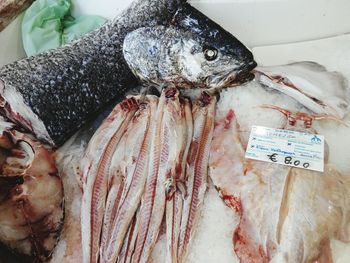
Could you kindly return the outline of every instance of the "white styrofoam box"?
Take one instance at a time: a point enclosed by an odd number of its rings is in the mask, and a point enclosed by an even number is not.
[[[324,38],[346,33],[350,33],[350,0],[242,0],[189,0],[190,3],[239,38],[242,42],[251,47],[276,44],[296,42]],[[133,0],[116,1],[103,0],[74,0],[75,7],[74,14],[98,14],[112,19]]]
[[[23,48],[20,28],[22,16],[20,16],[16,19],[7,27],[1,32],[0,33],[0,67],[6,64],[24,57],[26,56]]]
[[[235,35],[248,46],[253,47],[258,46],[297,42],[311,40],[334,36],[341,34],[350,33],[350,15],[349,17],[350,4],[350,0],[245,0],[192,0],[191,3],[200,10]]]

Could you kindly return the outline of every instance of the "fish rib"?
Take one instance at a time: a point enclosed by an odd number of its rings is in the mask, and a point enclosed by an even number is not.
[[[152,135],[155,113],[157,108],[158,98],[154,96],[146,96],[147,102],[140,106],[140,110],[136,114],[129,126],[126,135],[127,136],[126,143],[127,150],[125,151],[126,157],[124,172],[125,176],[125,182],[123,186],[122,193],[120,201],[116,200],[116,204],[118,202],[118,209],[110,210],[116,214],[108,217],[113,219],[111,223],[111,228],[107,230],[109,233],[109,237],[106,243],[101,246],[102,255],[101,256],[101,262],[115,262],[122,246],[124,238],[127,233],[129,225],[140,203],[146,181],[148,169],[148,160],[150,152],[150,136]]]
[[[96,132],[94,136],[104,136],[110,139],[103,144],[95,145],[99,150],[100,155],[92,156],[92,161],[88,168],[85,171],[86,184],[84,186],[81,215],[82,233],[83,262],[97,262],[99,255],[99,248],[101,231],[107,193],[109,169],[113,155],[117,147],[118,143],[126,129],[128,124],[135,113],[137,108],[137,104],[134,98],[130,98],[117,105],[101,126]],[[95,148],[91,145],[90,149]]]
[[[126,131],[120,141],[111,161],[111,166],[109,169],[109,175],[107,189],[108,194],[107,197],[104,214],[100,245],[100,257],[102,256],[103,250],[108,242],[110,235],[111,228],[113,227],[113,223],[117,213],[123,189],[125,182],[125,170],[123,166],[123,162],[125,158],[126,148],[126,137],[127,131]]]
[[[123,245],[117,259],[117,263],[130,263],[132,259],[132,257],[134,253],[137,234],[139,222],[140,210],[138,206],[138,209],[135,214],[129,227],[128,232],[124,240]]]
[[[187,191],[187,196],[184,201],[179,240],[178,256],[179,262],[184,262],[186,258],[188,247],[194,235],[194,230],[200,216],[202,206],[207,185],[207,170],[210,146],[212,138],[214,126],[214,121],[216,101],[216,97],[210,97],[203,93],[201,99],[194,105],[192,110],[194,123],[192,144],[191,144],[187,161],[186,181]]]
[[[171,187],[173,192],[168,194],[171,196],[167,198],[166,209],[166,227],[167,245],[167,249],[166,262],[171,262],[178,263],[177,255],[179,236],[181,221],[183,206],[183,201],[186,194],[185,183],[185,175],[186,161],[191,141],[192,140],[193,126],[191,107],[189,100],[186,99],[182,101],[181,106],[182,123],[177,127],[179,128],[184,127],[183,133],[184,137],[180,150],[179,165],[176,169],[175,173],[173,173],[171,179],[172,183]]]
[[[147,262],[150,254],[157,240],[164,213],[166,200],[166,180],[167,176],[175,171],[179,154],[178,147],[183,143],[178,143],[178,139],[181,139],[181,134],[177,136],[175,127],[182,118],[178,119],[180,110],[179,93],[176,89],[169,88],[164,90],[161,95],[155,121],[156,123],[155,132],[152,137],[149,171],[146,183],[145,192],[142,201],[140,211],[140,220],[134,255],[132,261],[135,262]]]

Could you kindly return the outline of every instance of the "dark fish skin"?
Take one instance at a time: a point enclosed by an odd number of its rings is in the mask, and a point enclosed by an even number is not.
[[[150,26],[158,24],[168,24],[175,12],[185,1],[177,0],[138,0],[113,21],[105,25],[72,44],[9,64],[0,69],[1,106],[0,112],[11,120],[32,132],[39,138],[55,146],[59,146],[64,142],[87,121],[95,116],[110,102],[123,96],[127,90],[132,88],[136,85],[137,81],[124,61],[122,50],[122,46],[125,35],[129,32],[143,26]],[[15,94],[23,98],[25,109],[14,110],[13,105],[7,101],[5,94],[7,90],[15,90]],[[22,111],[29,111],[34,119],[42,121],[41,127],[47,127],[45,131],[23,116]]]
[[[210,93],[215,93],[221,89],[239,84],[252,79],[254,76],[251,70],[257,66],[252,54],[237,38],[188,4],[184,4],[175,14],[169,26],[162,26],[143,27],[128,33],[124,40],[123,50],[125,59],[132,71],[142,82],[152,86],[160,87],[164,85],[172,85],[178,88],[193,88],[193,87],[210,89]]]
[[[232,56],[238,60],[244,62],[244,65],[241,69],[241,77],[243,82],[245,78],[250,78],[251,74],[248,73],[258,65],[254,60],[253,55],[238,39],[215,22],[187,3],[185,3],[175,14],[171,22],[176,27],[191,31],[207,41],[206,45],[217,49],[224,54]]]

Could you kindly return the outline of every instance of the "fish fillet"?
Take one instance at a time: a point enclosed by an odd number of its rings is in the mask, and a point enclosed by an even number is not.
[[[122,169],[125,177],[120,197],[113,202],[116,209],[106,209],[105,218],[109,220],[110,227],[106,230],[109,235],[105,244],[101,245],[101,262],[115,262],[122,246],[124,238],[127,233],[130,223],[141,201],[141,197],[143,193],[148,171],[148,162],[150,151],[151,136],[154,129],[154,120],[158,102],[158,98],[154,96],[147,96],[146,101],[142,104],[129,125],[124,137],[126,137],[125,144],[125,163]],[[107,215],[111,211],[113,215]]]
[[[126,130],[119,142],[117,147],[113,155],[110,165],[108,174],[107,189],[107,196],[104,213],[100,244],[99,246],[100,254],[100,262],[102,259],[102,255],[103,251],[108,243],[110,235],[110,232],[113,226],[113,223],[117,213],[119,204],[125,181],[125,158],[127,151],[126,137],[127,130]],[[129,129],[130,123],[128,127]]]
[[[347,242],[349,237],[344,228],[349,222],[349,179],[339,173],[328,164],[326,164],[324,173],[317,172],[245,159],[244,151],[239,132],[239,125],[233,110],[218,113],[218,121],[215,128],[212,146],[210,152],[210,176],[221,197],[227,206],[231,208],[241,220],[234,230],[233,243],[235,252],[241,262],[286,262],[290,263],[305,262],[312,262],[326,258],[329,252],[329,240],[333,237]]]
[[[137,103],[134,98],[129,98],[116,106],[112,112],[97,131],[94,136],[100,136],[102,132],[107,139],[104,144],[100,143],[95,146],[98,150],[96,156],[92,156],[91,164],[83,168],[84,176],[87,179],[83,189],[83,195],[81,216],[82,234],[83,262],[98,262],[100,238],[108,186],[109,170],[112,158],[115,151],[121,138],[137,109]],[[93,150],[94,146],[90,145],[88,150]],[[92,143],[96,140],[92,139]]]
[[[134,216],[130,225],[126,236],[124,240],[122,248],[119,254],[117,259],[117,263],[128,263],[132,262],[132,258],[135,250],[135,246],[136,242],[138,229],[139,225],[139,217],[140,219],[139,207],[138,209]]]
[[[183,138],[178,142],[181,143],[180,148],[179,165],[174,173],[170,175],[171,177],[167,179],[170,183],[170,187],[166,204],[166,225],[167,249],[166,262],[178,262],[177,254],[182,213],[183,201],[186,195],[185,180],[185,171],[187,158],[190,144],[192,139],[193,129],[193,124],[190,100],[185,99],[181,103],[181,123],[178,123],[176,129],[179,130],[178,134],[182,134]]]
[[[178,257],[178,262],[184,262],[186,259],[188,248],[195,234],[196,225],[200,217],[204,196],[207,186],[207,177],[208,167],[209,151],[213,133],[216,102],[216,97],[210,97],[203,93],[201,99],[196,102],[193,106],[192,112],[194,125],[193,128],[193,136],[189,151],[189,154],[187,159],[186,182],[187,195],[184,201],[179,238]]]
[[[179,92],[175,89],[169,88],[162,91],[155,120],[155,130],[152,136],[151,151],[149,162],[149,169],[145,189],[145,193],[142,199],[140,211],[140,219],[135,248],[135,252],[133,256],[132,262],[147,262],[151,252],[157,240],[164,213],[166,200],[166,184],[167,176],[175,172],[178,165],[181,165],[182,160],[179,160],[180,151],[182,143],[181,139],[183,135],[175,133],[178,128],[174,128],[181,122],[181,109],[179,98]]]

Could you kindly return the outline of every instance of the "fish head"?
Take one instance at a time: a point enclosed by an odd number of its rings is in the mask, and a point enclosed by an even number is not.
[[[197,10],[188,4],[185,4],[174,16],[171,23],[174,27],[192,34],[192,41],[188,40],[183,46],[185,56],[181,64],[187,71],[183,72],[186,75],[196,76],[196,80],[192,78],[196,85],[211,88],[216,88],[225,87],[245,82],[254,78],[251,72],[257,65],[251,52],[235,37],[213,21]]]
[[[161,85],[172,83],[179,88],[191,88],[195,87],[204,88],[219,88],[231,86],[245,82],[254,78],[254,76],[251,72],[256,66],[252,53],[237,39],[214,22],[198,11],[186,3],[185,5],[176,12],[169,26],[158,25],[158,26],[140,28],[128,34],[124,40],[123,50],[125,59],[133,73],[143,82],[150,84]]]
[[[188,83],[192,86],[204,88],[221,88],[241,84],[254,78],[254,75],[250,71],[255,68],[256,64],[253,59],[250,59],[246,57],[243,58],[239,48],[235,49],[232,45],[227,45],[225,46],[218,42],[211,41],[193,36],[191,39],[182,38],[183,45],[177,60],[179,72],[178,72],[177,77],[181,77],[183,83]]]

